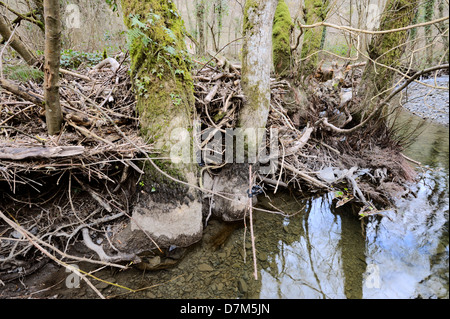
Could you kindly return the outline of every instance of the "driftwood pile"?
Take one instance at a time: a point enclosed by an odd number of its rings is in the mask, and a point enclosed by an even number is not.
[[[139,136],[138,121],[135,111],[135,99],[128,71],[129,65],[123,55],[119,60],[108,59],[90,70],[63,71],[60,91],[64,120],[62,132],[57,136],[49,137],[46,131],[42,84],[31,82],[15,84],[0,92],[0,210],[9,220],[17,223],[28,235],[0,222],[0,283],[13,280],[36,270],[49,260],[37,251],[27,236],[34,236],[36,245],[40,241],[60,248],[62,255],[66,253],[79,236],[98,254],[99,245],[93,244],[91,236],[97,233],[106,233],[108,224],[128,214],[129,186],[127,182],[130,175],[143,173],[140,168],[145,156],[142,152],[153,153],[155,149]]]

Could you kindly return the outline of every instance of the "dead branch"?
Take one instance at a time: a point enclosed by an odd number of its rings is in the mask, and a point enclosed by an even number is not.
[[[80,155],[84,153],[85,149],[83,146],[70,146],[48,147],[4,147],[0,146],[0,159],[13,160],[22,160],[31,158],[48,159],[56,158],[69,157]]]

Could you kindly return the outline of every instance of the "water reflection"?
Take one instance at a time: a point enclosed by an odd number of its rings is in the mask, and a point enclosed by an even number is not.
[[[391,219],[386,218],[372,221],[367,228],[367,262],[378,266],[379,270],[381,285],[380,289],[365,289],[364,298],[406,298],[417,297],[428,298],[448,296],[448,188],[444,187],[447,177],[443,174],[427,172],[418,184],[414,186],[417,197],[401,200],[396,203],[397,211],[389,214]],[[445,197],[441,195],[446,193],[445,200],[438,200]]]
[[[448,179],[448,128],[430,125],[425,132],[408,150],[407,155],[430,166],[423,170],[417,183],[411,185],[411,194],[408,198],[399,200],[396,204],[396,211],[388,211],[385,218],[371,217],[364,229],[353,211],[342,209],[335,209],[332,203],[332,194],[300,201],[292,199],[292,195],[280,196],[272,199],[272,204],[289,213],[295,212],[301,205],[305,212],[283,220],[278,216],[260,216],[255,223],[256,233],[265,234],[259,241],[259,249],[267,250],[270,262],[260,270],[261,282],[259,298],[449,298],[449,260],[448,217],[449,208]],[[267,231],[274,228],[283,229],[283,233],[272,234]]]
[[[285,235],[278,241],[276,253],[271,257],[275,260],[276,267],[261,270],[262,284],[260,298],[290,298],[295,295],[299,298],[333,298],[342,297],[344,284],[341,268],[339,266],[341,257],[338,248],[341,231],[340,220],[332,215],[323,212],[329,211],[329,201],[324,198],[307,201],[305,209],[306,213],[293,218],[284,220],[284,227]]]

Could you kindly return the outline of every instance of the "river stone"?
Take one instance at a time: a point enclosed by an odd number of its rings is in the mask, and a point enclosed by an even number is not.
[[[248,286],[244,279],[240,278],[242,279],[239,279],[238,284],[238,288],[241,293],[243,293],[243,294],[248,292]]]
[[[258,259],[263,262],[266,261],[267,261],[268,257],[266,256],[268,255],[262,252],[259,252],[257,256]]]
[[[213,267],[207,264],[201,264],[198,266],[198,270],[201,271],[213,271],[214,269]]]

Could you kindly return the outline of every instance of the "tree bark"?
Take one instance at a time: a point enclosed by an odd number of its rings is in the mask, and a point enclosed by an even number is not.
[[[258,158],[254,157],[262,141],[267,121],[270,108],[270,76],[272,56],[272,28],[275,10],[277,5],[277,0],[247,0],[244,17],[244,41],[242,55],[242,88],[246,98],[240,113],[238,126],[241,130],[235,136],[242,141],[244,146],[247,150],[248,163],[244,163],[246,159],[238,158],[236,151],[236,163],[223,169],[215,178],[212,184],[212,190],[219,193],[227,194],[227,197],[232,198],[232,202],[216,196],[212,198],[210,206],[212,214],[226,221],[243,220],[248,209],[249,174],[248,176],[249,164],[254,164]],[[244,135],[247,135],[247,139],[244,143]]]
[[[280,0],[278,3],[275,14],[272,34],[273,38],[273,58],[274,68],[277,75],[281,77],[285,77],[289,73],[291,66],[291,47],[290,38],[293,26],[293,24],[289,10],[288,6],[284,0]]]
[[[433,36],[432,27],[431,25],[427,25],[426,27],[425,25],[426,48],[426,65],[427,67],[431,67],[433,62]],[[425,4],[425,9],[424,22],[428,22],[432,20],[433,18],[434,12],[434,8],[435,0],[427,0]]]
[[[60,62],[61,40],[61,27],[59,1],[57,0],[44,0],[44,16],[46,28],[45,29],[45,53],[44,76],[44,92],[46,115],[46,122],[49,135],[54,135],[60,133],[62,122],[62,114],[60,102],[59,85],[59,70]]]
[[[194,93],[193,82],[189,69],[189,59],[184,38],[184,24],[173,1],[167,0],[122,0],[122,7],[125,23],[132,33],[138,29],[140,36],[134,38],[130,44],[131,74],[137,97],[137,108],[140,120],[141,132],[159,151],[159,157],[170,157],[174,142],[171,138],[176,129],[192,132],[192,126],[194,107]],[[200,239],[202,234],[202,209],[200,196],[195,189],[178,183],[163,174],[152,165],[147,165],[142,179],[140,199],[134,208],[130,225],[118,236],[124,245],[123,249],[136,252],[147,250],[155,247],[148,237],[149,235],[159,247],[164,248],[173,245],[182,247],[190,245]],[[193,163],[190,157],[187,162],[163,161],[154,161],[160,169],[177,179],[195,186],[198,184],[197,171],[197,163]],[[189,140],[189,150],[192,145]]]
[[[319,58],[318,52],[321,48],[322,38],[324,30],[324,27],[315,27],[317,28],[307,29],[304,36],[301,53],[301,58],[304,59],[301,66],[302,74],[304,76],[308,76],[317,69]],[[329,7],[329,0],[305,0],[304,13],[304,20],[307,25],[313,24],[319,22],[324,21],[328,13]]]
[[[246,97],[246,101],[241,111],[239,122],[239,126],[245,129],[249,128],[254,129],[265,128],[270,108],[270,76],[272,56],[272,30],[275,12],[278,0],[247,0],[244,15],[244,40],[242,52],[242,88]],[[259,137],[258,146],[260,141],[262,137]]]
[[[38,63],[38,59],[28,49],[16,34],[15,34],[10,43],[11,47],[24,59],[26,63],[32,66]],[[1,14],[0,17],[0,34],[3,38],[5,42],[11,37],[12,32],[9,25],[5,19]]]
[[[202,55],[204,55],[206,51],[205,40],[205,11],[206,9],[205,0],[197,0],[196,9],[197,34],[199,46],[197,48],[197,54]]]
[[[400,66],[400,59],[404,52],[406,47],[406,42],[408,35],[408,31],[395,32],[379,34],[374,35],[370,44],[368,53],[370,58],[366,65],[360,84],[357,89],[357,95],[360,101],[360,106],[363,114],[370,114],[381,100],[390,93],[395,75],[395,71],[384,66],[395,68]],[[411,1],[403,0],[388,0],[382,15],[379,30],[388,30],[405,27],[411,24],[414,18],[419,2],[418,0]],[[381,115],[383,110],[379,110]]]

